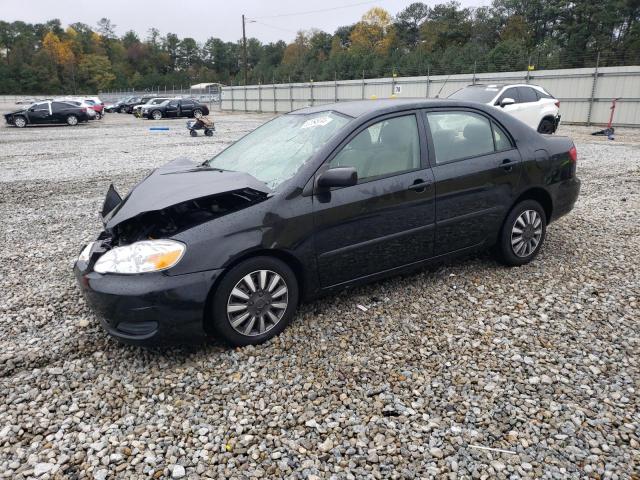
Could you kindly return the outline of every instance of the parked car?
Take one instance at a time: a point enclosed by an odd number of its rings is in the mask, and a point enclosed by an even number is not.
[[[64,97],[65,98],[57,98],[53,101],[59,101],[64,102],[83,108],[85,108],[88,116],[89,120],[96,120],[101,118],[96,111],[91,107],[93,106],[81,99]]]
[[[143,106],[141,114],[143,118],[158,120],[164,117],[168,118],[183,117],[193,117],[198,118],[204,115],[209,115],[209,108],[204,104],[192,99],[172,99],[165,101],[158,105],[148,106]]]
[[[146,106],[150,106],[159,105],[165,101],[170,100],[173,98],[165,97],[157,97],[159,98],[154,98],[149,100],[145,104],[137,105],[133,108],[133,112],[134,116],[138,117],[138,118],[142,116],[142,109]]]
[[[4,115],[7,124],[22,128],[28,125],[44,124],[63,123],[74,126],[81,122],[87,122],[90,118],[86,107],[82,107],[65,101],[46,101],[33,104],[25,108]]]
[[[95,241],[83,247],[74,268],[77,282],[109,333],[126,342],[145,343],[215,335],[234,345],[258,344],[280,333],[292,319],[298,303],[345,287],[416,269],[427,264],[493,246],[504,264],[517,267],[533,260],[544,244],[547,226],[570,211],[579,196],[580,182],[576,175],[577,152],[571,138],[541,135],[501,110],[476,103],[441,100],[388,100],[345,102],[306,108],[280,116],[255,130],[203,164],[180,158],[152,172],[123,199],[111,185],[102,210],[105,228]]]
[[[561,117],[559,112],[560,102],[542,87],[530,84],[511,84],[507,85],[470,85],[455,92],[448,97],[453,100],[472,101],[494,106],[502,109],[541,133],[552,134],[557,130]]]
[[[140,96],[131,97],[119,105],[118,110],[121,113],[129,113],[129,114],[133,113],[134,107],[138,105],[142,105],[146,103],[150,100],[157,97],[157,95],[146,95]]]
[[[132,97],[124,97],[112,103],[109,102],[105,103],[105,111],[108,113],[120,112],[119,111],[120,106]]]

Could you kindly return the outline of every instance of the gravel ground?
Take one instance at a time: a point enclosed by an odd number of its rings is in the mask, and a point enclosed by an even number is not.
[[[172,128],[167,132],[149,132],[150,122],[114,114],[103,121],[77,127],[0,128],[0,478],[198,478],[211,477],[366,478],[640,478],[640,274],[640,227],[640,137],[637,131],[620,131],[614,143],[588,136],[591,129],[563,126],[561,132],[576,136],[583,190],[575,211],[550,227],[546,245],[534,264],[507,270],[485,254],[357,289],[302,306],[292,325],[279,337],[259,347],[230,349],[214,344],[158,350],[122,346],[106,336],[81,298],[70,269],[81,245],[99,232],[98,210],[111,179],[123,191],[142,178],[148,170],[178,156],[208,157],[271,116],[246,114],[216,114],[218,130],[214,138],[189,138],[182,121],[155,122]]]

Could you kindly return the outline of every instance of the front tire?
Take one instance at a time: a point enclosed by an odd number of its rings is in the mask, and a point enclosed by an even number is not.
[[[19,128],[23,128],[26,127],[27,123],[26,118],[22,116],[18,116],[14,118],[14,125]]]
[[[524,200],[513,207],[506,219],[501,230],[497,247],[499,259],[507,266],[519,266],[531,262],[539,253],[545,240],[547,219],[543,208],[536,200]]]
[[[213,297],[211,324],[215,333],[228,344],[235,346],[256,345],[264,342],[280,334],[292,320],[298,303],[298,282],[291,268],[281,260],[271,257],[262,256],[245,260],[227,272],[218,286]]]
[[[73,115],[68,115],[66,119],[66,123],[70,126],[75,126],[78,124],[78,120],[77,116]]]
[[[119,112],[120,113],[126,113],[127,109],[126,111],[126,107],[120,107]]]
[[[151,115],[152,119],[154,120],[158,120],[162,119],[162,112],[161,112],[158,110],[154,110]]]
[[[190,130],[190,133],[191,137],[197,137],[198,135],[198,133],[194,130]]]

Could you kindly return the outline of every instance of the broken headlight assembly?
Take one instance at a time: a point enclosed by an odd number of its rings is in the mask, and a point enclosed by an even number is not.
[[[183,243],[172,240],[160,239],[139,241],[130,245],[113,248],[100,257],[94,266],[93,271],[100,273],[135,274],[165,270],[176,265],[184,255],[186,247]]]

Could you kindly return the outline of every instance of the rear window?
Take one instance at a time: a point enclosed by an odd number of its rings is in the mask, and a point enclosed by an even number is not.
[[[482,103],[488,103],[497,95],[500,89],[496,87],[476,86],[470,86],[460,89],[452,94],[447,98],[464,101],[472,101]]]

